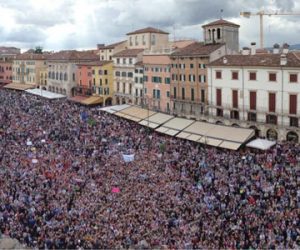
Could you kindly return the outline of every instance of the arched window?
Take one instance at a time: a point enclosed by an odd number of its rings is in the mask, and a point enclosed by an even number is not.
[[[51,79],[51,72],[48,72],[48,78]]]
[[[64,81],[67,81],[68,80],[67,73],[64,73]]]
[[[211,30],[209,28],[208,32],[209,40],[211,40]]]
[[[63,74],[64,73],[60,72],[60,78],[58,79],[63,80]]]
[[[60,79],[59,78],[59,74],[60,73],[56,72],[56,80]]]
[[[55,79],[55,72],[53,70],[52,75],[52,79]]]
[[[221,39],[221,29],[219,27],[217,30],[217,39]]]
[[[297,133],[293,131],[291,131],[287,133],[286,140],[288,141],[292,141],[296,143],[300,142],[299,141],[299,138]]]
[[[270,129],[268,130],[266,135],[269,140],[277,140],[278,136],[278,134],[276,130],[274,129]]]

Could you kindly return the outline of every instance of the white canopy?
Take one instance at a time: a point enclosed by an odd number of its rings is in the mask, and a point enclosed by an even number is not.
[[[65,95],[54,93],[49,91],[36,88],[37,89],[29,89],[25,90],[26,92],[36,95],[47,98],[48,99],[55,99],[67,97]]]
[[[245,145],[248,147],[264,150],[267,150],[276,144],[276,142],[274,141],[270,141],[265,139],[261,139],[260,138],[256,139],[252,141]]]

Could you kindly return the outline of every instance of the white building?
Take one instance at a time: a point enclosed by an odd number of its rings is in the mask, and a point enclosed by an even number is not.
[[[135,71],[139,64],[137,63],[142,61],[142,57],[143,49],[127,49],[117,53],[113,56],[114,68],[114,95],[113,102],[117,104],[123,104],[128,103],[133,104],[135,99]]]
[[[300,104],[300,52],[289,52],[286,44],[281,51],[276,44],[272,53],[256,54],[256,48],[244,49],[242,55],[227,55],[213,62],[208,65],[208,99],[210,107],[210,121],[213,122],[236,126],[249,127],[256,129],[258,135],[281,140],[295,140],[299,141],[300,131],[299,126]]]

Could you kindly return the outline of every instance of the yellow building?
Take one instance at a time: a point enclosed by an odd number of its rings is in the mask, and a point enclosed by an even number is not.
[[[42,83],[45,85],[45,79],[44,81],[45,75],[45,73],[47,78],[47,66],[46,62],[47,58],[47,55],[43,54],[23,53],[24,54],[17,55],[13,62],[12,72],[13,78],[13,83],[22,84],[26,84],[31,85],[37,87],[41,85],[41,75],[44,75]]]
[[[91,61],[93,62],[88,62],[77,64],[76,73],[76,87],[74,90],[75,96],[88,97],[92,96],[101,97],[101,102],[103,106],[110,105],[112,104],[112,97],[114,93],[113,90],[113,61]]]
[[[112,104],[113,90],[114,92],[113,81],[114,81],[113,74],[113,62],[111,61],[101,61],[96,63],[96,65],[92,66],[93,80],[94,90],[96,94],[103,97],[103,103],[105,106],[110,105]]]

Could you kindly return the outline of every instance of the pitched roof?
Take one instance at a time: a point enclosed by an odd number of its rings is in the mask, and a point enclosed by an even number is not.
[[[253,55],[227,55],[212,62],[208,64],[211,66],[220,66],[224,67],[229,66],[238,66],[240,67],[245,66],[266,67],[281,67],[280,62],[281,54],[257,54]],[[300,58],[297,58],[295,54],[291,52],[287,54],[286,53],[287,60],[287,64],[282,66],[283,67],[300,67]],[[227,61],[224,65],[223,58],[226,57]]]
[[[105,47],[100,49],[113,49],[119,45],[121,45],[121,44],[126,42],[126,40],[119,42],[107,45],[108,46],[103,46]]]
[[[113,57],[135,57],[139,54],[145,50],[142,49],[127,49],[123,50],[113,55]]]
[[[27,53],[24,53],[20,54],[16,55],[15,61],[16,60],[47,60],[50,54],[41,54]]]
[[[156,33],[165,34],[169,34],[168,32],[162,31],[162,30],[151,27],[146,27],[148,28],[141,29],[131,32],[127,33],[126,35],[140,34],[145,33]]]
[[[66,51],[61,51],[54,53],[53,54],[49,56],[49,61],[57,61],[55,60],[62,61],[79,61],[83,60],[84,61],[94,61],[99,60],[99,56],[94,52],[96,51],[84,51],[68,50],[64,50]]]
[[[92,61],[84,62],[76,64],[76,65],[81,66],[103,66],[110,63],[114,63],[111,61],[101,61],[97,60],[99,61]]]
[[[234,23],[227,21],[223,19],[220,19],[209,23],[202,26],[203,28],[206,27],[219,25],[223,25],[236,27],[240,27],[241,26]]]
[[[195,42],[187,46],[177,50],[177,51],[171,54],[171,58],[173,56],[207,56],[214,51],[218,49],[224,45],[223,43],[221,44],[208,44],[206,45],[202,42]]]

